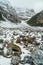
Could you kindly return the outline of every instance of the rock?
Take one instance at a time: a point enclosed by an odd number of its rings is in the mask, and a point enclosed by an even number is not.
[[[23,43],[25,47],[26,46],[27,47],[28,46],[28,42],[27,41]]]
[[[3,39],[0,38],[0,43],[3,43]]]
[[[43,43],[42,43],[39,48],[43,51]]]
[[[3,35],[3,31],[4,30],[0,29],[0,35]]]
[[[20,38],[17,38],[16,41],[16,43],[20,43]]]
[[[1,49],[0,51],[0,55],[3,55],[3,51]]]
[[[8,48],[4,47],[3,51],[4,55],[2,55],[7,57]]]
[[[43,24],[43,9],[42,11],[38,13],[34,16],[28,21],[27,22],[29,25],[34,26],[41,26],[42,28]]]
[[[2,46],[4,45],[0,43],[0,55],[3,55],[3,49],[4,47]]]
[[[32,63],[32,57],[31,56],[28,56],[24,57],[24,59],[26,62],[27,63]]]
[[[31,54],[33,61],[34,64],[37,65],[43,65],[43,51],[39,49],[34,49],[36,50],[33,50]]]
[[[7,58],[10,58],[12,55],[12,50],[10,48],[4,47],[3,52],[3,56]]]
[[[11,50],[18,54],[20,55],[21,53],[21,48],[18,46],[12,43],[10,43],[9,45],[8,43],[8,48],[9,48],[13,49]]]
[[[35,41],[35,37],[32,37],[28,39],[28,41],[29,43],[33,43]]]
[[[41,44],[40,40],[35,40],[35,45],[40,45]]]
[[[21,37],[21,41],[25,42],[29,39],[27,37],[23,36]]]
[[[29,50],[31,52],[32,52],[33,48],[32,46]]]
[[[30,64],[28,63],[33,64],[32,59],[32,57],[30,56],[25,56],[23,60],[21,60],[21,64],[25,64],[27,63]]]
[[[18,65],[21,59],[19,56],[12,56],[11,63],[11,65]]]
[[[13,55],[16,55],[14,54],[19,55],[21,54],[21,48],[18,46],[12,43],[8,43],[10,44],[6,43],[2,46],[4,46],[3,52],[3,56],[9,58]]]

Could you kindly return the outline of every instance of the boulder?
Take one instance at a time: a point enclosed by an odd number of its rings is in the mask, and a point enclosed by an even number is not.
[[[33,61],[34,64],[37,65],[43,65],[43,51],[39,49],[34,49],[36,50],[33,50],[31,54]]]
[[[21,59],[19,56],[12,56],[11,61],[11,65],[18,65]]]
[[[10,45],[9,43],[7,47],[13,49],[11,50],[18,54],[20,55],[21,53],[21,48],[18,46],[12,43],[10,43]]]
[[[0,43],[3,43],[3,39],[0,38]]]

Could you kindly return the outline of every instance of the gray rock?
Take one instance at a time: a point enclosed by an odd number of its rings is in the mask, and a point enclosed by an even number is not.
[[[0,43],[3,43],[3,39],[0,39]]]
[[[4,48],[2,44],[0,42],[0,55],[3,55],[3,48]]]
[[[21,58],[18,56],[13,56],[11,60],[11,64],[14,65],[18,64],[20,62]]]
[[[39,48],[43,51],[43,43],[42,43]]]
[[[32,51],[31,57],[32,55],[33,63],[36,65],[43,65],[43,51],[39,49],[34,49],[36,50]]]
[[[30,56],[25,56],[23,60],[21,60],[21,64],[27,64],[25,63],[32,64],[33,64],[32,57]]]

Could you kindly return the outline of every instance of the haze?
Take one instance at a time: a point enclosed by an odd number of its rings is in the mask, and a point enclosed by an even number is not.
[[[43,10],[43,0],[9,0],[12,5],[12,6],[24,8],[34,9],[37,13],[38,12],[42,10]]]

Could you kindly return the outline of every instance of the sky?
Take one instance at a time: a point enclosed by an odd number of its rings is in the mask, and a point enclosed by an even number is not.
[[[37,12],[41,12],[39,11],[43,10],[43,0],[9,0],[12,5],[12,6],[24,8],[34,9],[36,13]]]

